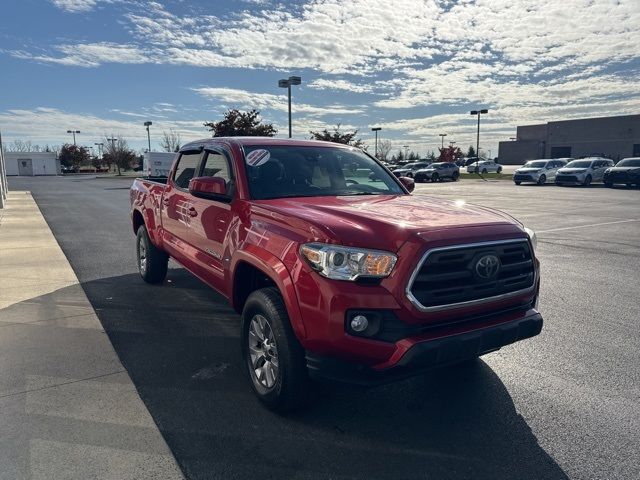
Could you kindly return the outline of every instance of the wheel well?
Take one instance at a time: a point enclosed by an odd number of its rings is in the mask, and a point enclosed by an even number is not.
[[[233,307],[240,314],[247,299],[252,292],[259,289],[267,287],[277,287],[276,283],[267,275],[259,269],[250,264],[242,261],[236,268],[233,281]]]
[[[138,230],[141,225],[144,225],[144,219],[142,215],[138,210],[134,210],[132,217],[132,221],[134,234],[137,233]]]

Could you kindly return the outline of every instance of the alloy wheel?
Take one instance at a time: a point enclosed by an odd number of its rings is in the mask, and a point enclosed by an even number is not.
[[[255,379],[265,388],[273,388],[277,381],[279,374],[279,365],[277,348],[273,331],[266,317],[260,314],[255,314],[251,320],[249,327],[248,337],[249,357],[250,366]]]

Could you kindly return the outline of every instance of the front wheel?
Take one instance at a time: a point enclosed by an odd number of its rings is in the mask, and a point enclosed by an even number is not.
[[[613,188],[613,182],[609,181],[605,181],[604,183],[605,187],[609,188]]]
[[[148,283],[155,284],[163,282],[167,274],[168,262],[169,258],[167,254],[156,247],[151,241],[145,226],[141,225],[138,229],[136,239],[136,245],[137,263],[139,272],[144,281]]]
[[[487,174],[488,172],[486,168],[483,168],[481,172],[483,174]]]
[[[515,185],[520,185],[521,183],[521,181],[514,181]]]
[[[246,301],[242,315],[242,350],[245,367],[253,390],[263,404],[272,411],[283,412],[293,410],[304,404],[308,393],[308,379],[303,348],[295,337],[282,297],[276,288],[263,288],[252,293]]]
[[[432,182],[438,182],[439,180],[439,174],[437,173],[433,173],[431,179]]]
[[[459,173],[458,172],[454,172],[452,175],[452,180],[454,181],[458,181],[459,177]]]

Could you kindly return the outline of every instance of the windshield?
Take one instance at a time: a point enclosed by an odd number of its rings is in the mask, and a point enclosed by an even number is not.
[[[395,179],[381,166],[365,154],[355,149],[323,147],[287,146],[253,146],[245,148],[245,160],[250,191],[253,199],[268,199],[288,197],[306,197],[321,196],[401,194],[405,193]]]
[[[547,162],[545,161],[529,161],[531,162],[527,162],[524,166],[526,168],[543,168],[546,166]]]
[[[577,160],[569,163],[564,167],[567,168],[587,168],[591,166],[592,161],[586,160]]]
[[[616,166],[635,167],[640,167],[640,158],[631,158],[629,159],[624,159],[619,162]]]

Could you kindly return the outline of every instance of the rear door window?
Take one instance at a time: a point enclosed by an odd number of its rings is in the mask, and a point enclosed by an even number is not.
[[[200,152],[194,153],[182,154],[175,169],[174,180],[176,187],[183,189],[188,189],[189,181],[195,176],[200,160],[202,154]]]

